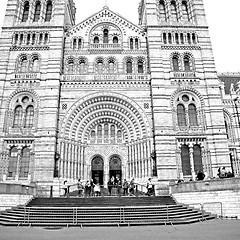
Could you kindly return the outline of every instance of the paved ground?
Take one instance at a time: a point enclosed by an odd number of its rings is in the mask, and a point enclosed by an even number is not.
[[[10,228],[0,227],[0,240],[27,240],[31,239],[36,240],[76,240],[74,239],[83,240],[122,240],[174,240],[220,240],[240,240],[240,220],[215,220],[202,223],[188,225],[168,226],[137,227],[105,228],[66,228],[58,230],[49,230],[38,228]]]

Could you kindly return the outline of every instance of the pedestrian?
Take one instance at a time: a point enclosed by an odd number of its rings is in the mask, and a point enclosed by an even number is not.
[[[128,191],[129,185],[126,179],[124,179],[123,186],[123,195],[126,196],[128,195]]]
[[[151,196],[153,193],[153,187],[152,182],[150,177],[147,182],[147,191],[146,195]]]
[[[67,196],[68,192],[67,180],[66,179],[63,183],[64,196]]]
[[[83,192],[84,188],[83,183],[82,184],[81,179],[78,179],[77,187],[78,189],[78,197],[82,197],[83,196]]]
[[[94,188],[94,192],[96,197],[101,196],[101,191],[99,183],[95,184]]]
[[[130,181],[129,188],[129,192],[132,197],[134,195],[134,191],[135,185],[134,178]]]
[[[108,186],[108,192],[111,197],[113,184],[112,182],[110,178],[107,184]]]
[[[92,196],[96,195],[94,193],[94,188],[95,184],[93,179],[91,179],[90,182],[91,187],[90,194]]]
[[[117,177],[116,179],[117,193],[118,196],[121,196],[121,190],[122,186],[120,178]]]
[[[91,184],[89,180],[88,179],[85,185],[85,189],[86,197],[90,197],[91,193]]]
[[[197,179],[199,181],[204,180],[205,176],[205,175],[200,169],[197,174],[196,180]]]

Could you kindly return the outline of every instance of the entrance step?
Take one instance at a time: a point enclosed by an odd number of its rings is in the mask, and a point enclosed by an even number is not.
[[[0,225],[7,226],[28,226],[51,227],[68,227],[73,226],[77,227],[98,226],[126,226],[149,225],[176,224],[186,224],[213,219],[216,217],[214,216],[183,205],[176,204],[170,196],[165,197],[107,197],[85,198],[37,198],[33,200],[25,207],[14,208],[0,214]]]

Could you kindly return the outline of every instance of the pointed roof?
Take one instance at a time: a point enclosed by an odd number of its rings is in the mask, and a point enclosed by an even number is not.
[[[113,24],[115,24],[122,29],[127,28],[128,28],[142,35],[144,35],[144,31],[143,30],[140,26],[136,25],[125,18],[121,16],[121,15],[112,11],[106,6],[104,6],[102,10],[92,15],[83,21],[69,29],[68,32],[70,34],[80,30],[84,28],[88,28],[90,30],[93,26],[102,22],[109,22]]]

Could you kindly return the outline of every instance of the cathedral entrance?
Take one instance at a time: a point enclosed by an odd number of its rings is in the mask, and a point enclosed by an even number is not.
[[[96,183],[100,183],[98,184],[103,185],[104,168],[104,162],[102,158],[103,157],[97,156],[93,158],[92,161],[91,167],[92,171],[92,178],[95,184]]]
[[[121,159],[117,156],[113,156],[110,158],[109,167],[109,176],[110,178],[113,177],[116,179],[118,177],[122,182],[122,164]]]

